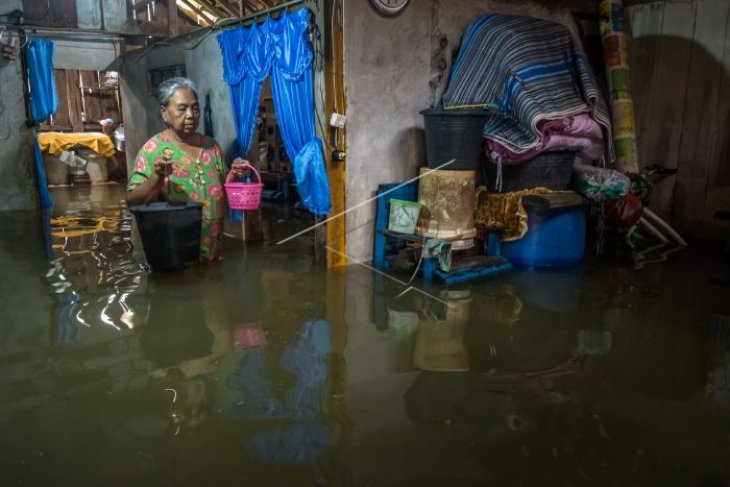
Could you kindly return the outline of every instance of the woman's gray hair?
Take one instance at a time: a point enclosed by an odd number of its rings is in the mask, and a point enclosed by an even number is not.
[[[159,86],[157,90],[157,99],[161,106],[167,106],[171,98],[178,89],[185,88],[189,88],[194,94],[197,100],[198,96],[196,86],[190,79],[182,77],[175,77],[163,81]]]

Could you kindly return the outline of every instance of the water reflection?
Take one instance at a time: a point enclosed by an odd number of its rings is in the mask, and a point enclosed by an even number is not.
[[[132,217],[122,202],[123,193],[116,188],[108,186],[93,186],[86,195],[70,200],[61,197],[49,222],[51,247],[53,256],[45,277],[56,299],[53,312],[54,317],[56,344],[66,346],[97,343],[118,338],[119,332],[128,331],[146,322],[149,306],[145,297],[147,281],[145,269],[132,251]],[[62,196],[68,192],[56,192]]]
[[[226,417],[235,420],[253,420],[270,422],[275,426],[242,439],[242,443],[251,454],[262,461],[297,465],[313,465],[333,442],[333,432],[323,419],[323,402],[326,396],[325,387],[329,373],[325,360],[331,346],[330,325],[325,319],[305,322],[300,331],[298,341],[284,348],[279,359],[279,367],[293,376],[293,382],[286,392],[274,390],[267,377],[266,368],[270,366],[271,351],[263,347],[243,352],[239,366],[227,380],[227,385],[236,392],[236,403],[227,409]]]
[[[707,277],[718,269],[698,255],[673,254],[669,260],[634,270],[632,258],[549,272],[517,271],[451,288],[430,286],[437,301],[355,269],[327,274],[311,261],[309,240],[300,249],[264,245],[246,248],[230,241],[221,265],[195,267],[173,274],[147,273],[131,219],[121,203],[121,188],[80,192],[59,205],[44,231],[41,222],[27,216],[6,218],[0,228],[1,261],[8,277],[0,283],[0,459],[3,485],[365,485],[369,486],[562,485],[714,485],[730,479],[728,452],[728,301],[718,286],[706,287]]]
[[[713,403],[714,403],[730,409],[730,316],[715,315],[712,318],[708,335],[708,342],[707,346],[708,354],[708,375],[705,390],[706,397]]]
[[[238,477],[251,475],[254,463],[312,467],[320,482],[331,483],[348,475],[331,450],[337,445],[344,410],[331,393],[344,383],[341,350],[332,353],[332,324],[323,319],[322,272],[307,272],[309,257],[270,251],[264,268],[260,255],[250,259],[240,252],[226,265],[195,267],[175,274],[149,274],[130,217],[122,202],[123,192],[119,187],[80,189],[71,199],[60,193],[54,213],[42,219],[43,262],[28,277],[45,282],[48,305],[52,340],[26,357],[0,355],[3,373],[0,379],[0,410],[24,427],[20,429],[3,422],[3,436],[16,445],[13,451],[2,449],[7,461],[22,466],[8,471],[9,479],[28,478],[31,484],[48,485],[44,478],[52,473],[44,455],[65,456],[61,450],[80,451],[86,443],[107,445],[86,455],[85,459],[116,473],[115,480],[140,485],[191,485],[184,473],[162,480],[174,461],[173,452],[188,456],[199,449],[203,437],[219,431],[218,443],[239,457],[217,460],[218,465],[237,465]],[[260,478],[271,477],[272,485],[299,484],[312,474],[296,470],[255,474]],[[26,418],[48,416],[50,406],[67,422],[49,419],[45,428],[30,426]],[[99,485],[98,473],[93,469],[76,476],[82,485]],[[190,472],[208,461],[201,455],[180,470]],[[34,456],[37,443],[45,444],[43,458]],[[23,466],[28,458],[36,458],[31,473]],[[131,460],[135,467],[122,467]],[[20,323],[9,323],[13,331]],[[71,465],[81,465],[67,457]]]

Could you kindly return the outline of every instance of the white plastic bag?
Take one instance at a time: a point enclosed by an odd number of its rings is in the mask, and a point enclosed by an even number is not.
[[[627,195],[630,189],[631,181],[629,177],[615,170],[602,168],[577,163],[574,167],[574,186],[576,190],[588,198],[594,200],[599,201],[607,199],[619,199]]]

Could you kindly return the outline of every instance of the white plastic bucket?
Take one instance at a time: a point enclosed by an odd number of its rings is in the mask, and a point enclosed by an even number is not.
[[[77,152],[84,157],[83,158],[86,162],[85,168],[90,180],[91,184],[103,183],[108,181],[108,166],[106,157],[100,155],[90,150],[81,150]]]
[[[43,157],[46,171],[47,183],[51,185],[63,185],[68,183],[69,172],[69,168],[59,157],[44,153]]]

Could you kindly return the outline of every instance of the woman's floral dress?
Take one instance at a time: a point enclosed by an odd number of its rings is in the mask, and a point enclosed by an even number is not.
[[[134,171],[129,180],[127,190],[132,191],[134,187],[146,181],[151,175],[155,162],[167,160],[173,162],[169,179],[169,200],[174,201],[192,201],[202,203],[201,252],[201,260],[206,261],[214,260],[220,256],[223,220],[226,207],[224,185],[226,170],[220,147],[212,137],[204,136],[204,141],[197,159],[193,159],[170,139],[167,134],[161,133],[156,135],[147,141],[139,152],[135,161]]]

